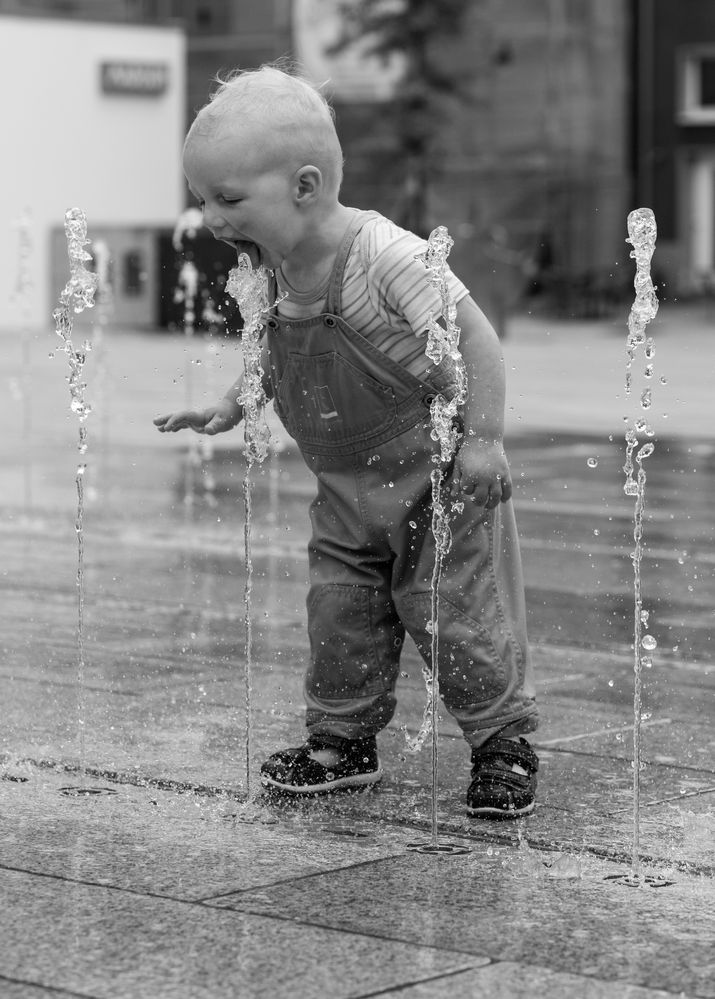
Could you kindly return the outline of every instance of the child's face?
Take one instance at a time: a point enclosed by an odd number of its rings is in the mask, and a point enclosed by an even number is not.
[[[215,237],[236,246],[238,251],[248,253],[254,266],[261,264],[275,270],[290,254],[300,239],[302,216],[296,202],[293,176],[288,167],[272,166],[268,158],[247,149],[248,133],[242,138],[234,134],[225,136],[189,137],[184,152],[183,165],[190,189],[201,205],[205,224]]]

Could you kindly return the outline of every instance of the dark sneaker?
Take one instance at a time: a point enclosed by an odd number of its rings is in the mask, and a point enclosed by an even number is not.
[[[533,811],[535,803],[536,775],[538,768],[538,758],[526,740],[522,738],[517,742],[495,736],[478,748],[472,749],[472,781],[467,792],[467,811],[469,815],[489,819],[511,819],[526,815]]]
[[[269,792],[293,795],[317,795],[342,790],[365,788],[378,783],[382,777],[382,771],[379,767],[376,741],[375,737],[353,740],[340,739],[331,737],[311,736],[303,746],[283,750],[270,756],[261,766],[261,783]],[[335,762],[326,763],[314,757],[327,757],[332,751],[336,756]]]

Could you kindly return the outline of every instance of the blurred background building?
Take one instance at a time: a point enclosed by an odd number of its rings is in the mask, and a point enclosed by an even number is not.
[[[715,2],[709,0],[389,0],[0,0],[0,90],[6,139],[1,198],[7,223],[29,207],[37,224],[37,321],[48,314],[63,282],[62,213],[74,203],[87,210],[93,237],[104,236],[113,249],[118,320],[151,326],[171,323],[176,264],[170,237],[176,215],[189,200],[178,169],[182,136],[194,113],[207,100],[216,73],[284,58],[296,60],[333,101],[346,158],[344,202],[377,209],[423,233],[443,223],[456,239],[451,262],[502,331],[509,311],[522,305],[578,316],[599,315],[630,292],[633,272],[625,239],[626,212],[643,204],[653,208],[660,228],[655,264],[664,297],[715,293]],[[227,249],[199,238],[194,251],[209,287],[220,281]],[[0,240],[0,301],[9,300],[15,263],[11,234]]]

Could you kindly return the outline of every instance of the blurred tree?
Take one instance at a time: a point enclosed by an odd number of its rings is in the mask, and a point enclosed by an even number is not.
[[[471,78],[462,65],[455,69],[450,63],[446,42],[461,35],[468,9],[474,6],[473,0],[339,0],[343,24],[341,34],[329,53],[335,54],[357,43],[365,53],[386,59],[397,56],[404,62],[404,75],[393,98],[384,108],[390,116],[405,164],[403,202],[394,220],[421,236],[427,236],[430,228],[428,205],[430,184],[438,171],[441,126],[449,112],[449,104],[457,99],[469,103],[474,100],[469,86]]]

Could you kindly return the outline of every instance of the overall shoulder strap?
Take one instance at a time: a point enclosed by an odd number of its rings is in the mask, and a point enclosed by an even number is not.
[[[342,282],[346,261],[356,237],[363,227],[370,219],[378,217],[379,213],[372,211],[357,211],[354,217],[349,224],[337,253],[332,272],[328,289],[326,311],[331,314],[341,315]]]

